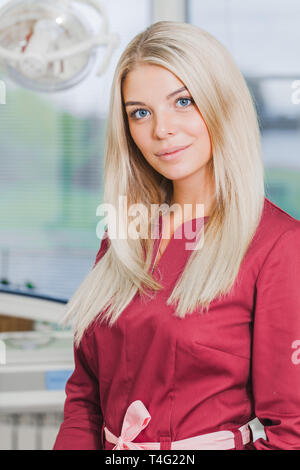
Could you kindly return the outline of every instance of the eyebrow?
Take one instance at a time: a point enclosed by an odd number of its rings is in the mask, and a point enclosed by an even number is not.
[[[168,95],[167,94],[167,99],[168,99],[179,93],[183,91],[188,91],[186,87],[183,87],[173,92]],[[146,104],[142,102],[136,101],[127,101],[125,104],[125,108],[126,106],[141,105],[146,106]]]

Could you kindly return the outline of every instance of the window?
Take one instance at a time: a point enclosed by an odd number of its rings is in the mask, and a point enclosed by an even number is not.
[[[300,220],[300,104],[293,100],[296,91],[295,87],[300,79],[299,47],[300,41],[300,4],[298,0],[266,0],[262,2],[258,0],[188,0],[188,21],[208,31],[224,44],[231,53],[243,74],[256,103],[261,127],[263,158],[266,174],[265,184],[267,197],[296,218]]]
[[[0,260],[2,288],[18,288],[24,291],[66,300],[72,295],[93,265],[100,243],[95,231],[99,219],[96,215],[96,208],[102,202],[105,125],[112,79],[116,64],[127,43],[140,31],[146,28],[151,22],[151,0],[115,0],[105,4],[110,30],[119,34],[121,41],[119,47],[115,50],[109,67],[101,77],[96,77],[97,67],[85,81],[68,90],[51,94],[36,92],[20,87],[11,81],[1,69],[0,78],[6,85],[6,104],[0,104],[0,148],[1,162],[0,185],[0,216],[1,220],[0,243]],[[103,56],[99,50],[99,66]],[[5,285],[8,279],[10,287]]]

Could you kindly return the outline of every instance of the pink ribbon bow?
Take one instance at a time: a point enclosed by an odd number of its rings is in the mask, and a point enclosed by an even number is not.
[[[151,417],[147,409],[144,405],[141,400],[136,400],[129,405],[125,414],[123,422],[120,436],[118,438],[113,434],[105,427],[105,432],[108,439],[112,443],[116,444],[112,450],[143,450],[143,448],[137,444],[132,442],[136,437],[148,424],[151,419]]]

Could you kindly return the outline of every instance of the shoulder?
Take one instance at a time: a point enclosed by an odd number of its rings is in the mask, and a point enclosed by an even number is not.
[[[273,234],[275,238],[281,235],[286,231],[295,229],[299,229],[300,225],[300,221],[296,219],[289,214],[281,208],[275,204],[267,198],[265,198],[264,207],[260,224],[260,232],[270,232],[271,228]]]
[[[256,282],[263,277],[264,273],[274,269],[284,271],[289,270],[291,265],[300,265],[300,221],[296,219],[265,197],[265,200],[261,218],[256,231],[248,248],[245,261],[249,264]]]
[[[253,248],[261,250],[266,254],[281,240],[288,240],[288,239],[297,241],[300,235],[300,222],[267,198],[265,198],[263,212],[262,210],[262,215],[252,242]]]
[[[244,261],[250,264],[255,280],[262,269],[268,265],[274,258],[281,258],[281,264],[284,263],[284,258],[289,261],[297,252],[297,257],[300,250],[300,221],[296,219],[272,202],[267,198],[265,198],[264,205],[260,220],[254,235],[248,248]],[[281,256],[284,252],[285,256]]]

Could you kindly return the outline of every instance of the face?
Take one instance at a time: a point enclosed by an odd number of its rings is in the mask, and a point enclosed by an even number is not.
[[[208,163],[211,158],[211,143],[209,133],[201,114],[184,84],[171,72],[163,67],[150,64],[144,64],[138,66],[127,75],[123,83],[122,92],[131,135],[135,143],[147,161],[157,172],[172,180],[179,180],[199,172],[204,178]],[[178,147],[183,149],[168,155],[159,155],[163,152],[171,152]]]

